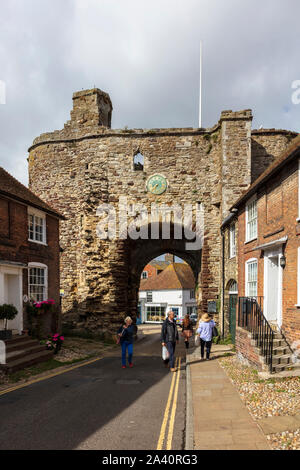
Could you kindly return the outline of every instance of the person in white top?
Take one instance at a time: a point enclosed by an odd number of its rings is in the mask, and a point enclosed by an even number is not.
[[[212,344],[213,330],[216,324],[215,323],[210,316],[206,313],[201,317],[201,318],[199,322],[199,326],[197,330],[197,334],[200,336],[201,356],[202,361],[204,358],[204,350],[206,347],[206,360],[210,360],[210,356],[211,348]]]

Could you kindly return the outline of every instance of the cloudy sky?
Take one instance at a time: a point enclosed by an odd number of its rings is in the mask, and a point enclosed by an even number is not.
[[[300,106],[292,103],[292,81],[300,80],[299,39],[300,0],[150,0],[0,0],[0,80],[6,84],[6,104],[0,104],[0,164],[27,185],[27,150],[34,138],[43,132],[60,129],[69,118],[73,92],[95,86],[109,93],[114,106],[112,127],[121,129],[125,126],[142,128],[165,127],[198,127],[199,73],[199,41],[203,40],[204,53],[203,66],[203,127],[209,127],[216,123],[222,110],[252,108],[255,117],[253,127],[270,127],[300,130]]]

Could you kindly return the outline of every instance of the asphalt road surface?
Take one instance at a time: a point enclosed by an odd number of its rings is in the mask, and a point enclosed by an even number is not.
[[[181,368],[174,374],[164,367],[161,357],[160,337],[157,328],[147,334],[145,338],[134,346],[134,368],[121,369],[120,348],[100,360],[54,377],[46,379],[0,396],[0,449],[13,450],[61,449],[110,450],[154,450],[158,449],[183,450],[185,419],[185,350],[182,337],[176,351],[177,360]]]

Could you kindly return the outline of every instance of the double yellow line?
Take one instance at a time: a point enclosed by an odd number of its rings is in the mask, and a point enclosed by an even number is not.
[[[166,450],[171,450],[172,446],[172,442],[174,430],[175,418],[177,405],[179,384],[180,372],[181,358],[177,358],[175,366],[177,370],[177,372],[173,374],[171,385],[166,407],[162,424],[159,438],[157,446],[157,450],[163,450],[163,446],[166,439]],[[166,436],[168,422],[169,422],[168,435]],[[171,408],[172,399],[173,397],[173,403]],[[172,409],[170,413],[170,408]]]

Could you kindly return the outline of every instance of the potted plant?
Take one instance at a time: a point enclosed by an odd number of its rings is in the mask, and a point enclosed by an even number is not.
[[[8,304],[4,304],[0,306],[0,320],[4,320],[5,322],[5,326],[4,330],[0,330],[0,339],[3,340],[11,339],[12,337],[12,330],[8,330],[7,328],[7,324],[9,320],[13,320],[17,315],[18,311],[14,305]]]
[[[54,354],[57,354],[60,350],[63,344],[64,340],[64,336],[60,335],[58,333],[54,335],[51,336],[46,343],[47,349],[54,350]]]

